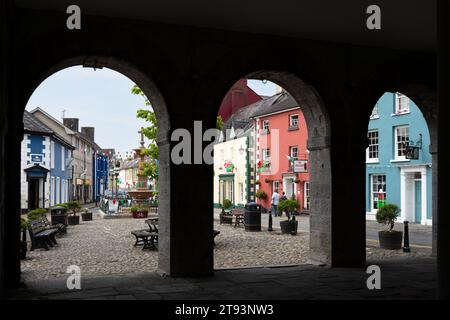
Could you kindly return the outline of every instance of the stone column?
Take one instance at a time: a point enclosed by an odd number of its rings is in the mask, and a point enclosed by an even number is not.
[[[448,200],[448,194],[445,193],[445,184],[450,180],[450,172],[448,162],[448,158],[444,156],[445,152],[441,152],[438,150],[449,150],[450,144],[448,137],[448,127],[446,123],[449,118],[450,96],[450,65],[448,61],[450,54],[449,40],[450,34],[449,12],[450,8],[448,0],[439,0],[437,8],[438,23],[437,27],[438,37],[438,138],[438,148],[437,161],[439,170],[438,193],[438,198],[437,245],[438,293],[438,298],[443,299],[450,299],[450,214],[450,204]]]
[[[159,273],[174,277],[181,276],[197,276],[212,275],[213,269],[213,166],[203,163],[203,154],[199,155],[198,150],[203,151],[208,142],[202,142],[202,135],[205,130],[215,126],[214,103],[208,102],[202,90],[198,90],[192,80],[179,79],[184,83],[176,83],[166,94],[168,107],[171,112],[171,129],[168,135],[169,141],[159,144],[161,148],[167,148],[165,154],[167,158],[163,158],[160,150],[160,164],[164,163],[164,179],[170,179],[160,181],[160,222]],[[185,158],[189,163],[175,164],[171,156],[174,148],[183,142],[187,145],[187,153],[191,154]],[[173,132],[180,129],[189,134],[178,141],[171,141]],[[193,125],[195,121],[202,121],[202,129]],[[169,186],[170,180],[170,198],[168,199],[165,189]],[[165,207],[171,207],[169,212]]]
[[[324,264],[331,265],[332,261],[332,240],[331,236],[332,216],[332,188],[331,184],[330,141],[329,137],[308,139],[308,143],[310,170],[310,235],[310,262],[316,264]]]

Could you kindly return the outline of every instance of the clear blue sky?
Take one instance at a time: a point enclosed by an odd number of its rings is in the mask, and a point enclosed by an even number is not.
[[[144,106],[144,101],[142,97],[131,94],[131,89],[134,83],[122,74],[106,68],[95,70],[78,66],[65,69],[52,75],[43,82],[35,91],[28,102],[26,110],[30,111],[36,107],[40,107],[62,122],[63,109],[67,118],[79,118],[80,126],[95,126],[95,141],[103,148],[114,148],[122,153],[138,147],[140,138],[137,132],[141,126],[146,126],[145,121],[136,118],[136,111]],[[249,80],[249,86],[259,94],[269,96],[275,94],[276,86],[270,82],[266,84],[256,80]]]

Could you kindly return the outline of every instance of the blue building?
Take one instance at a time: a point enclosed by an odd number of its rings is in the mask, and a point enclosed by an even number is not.
[[[37,208],[47,208],[59,203],[63,203],[69,201],[69,187],[71,184],[72,174],[70,164],[74,147],[42,122],[30,113],[25,110],[23,119],[24,125],[24,137],[22,142],[21,159],[21,207],[22,211],[31,210]]]
[[[430,137],[426,121],[417,105],[406,96],[399,93],[385,93],[378,101],[374,108],[369,122],[368,133],[369,145],[366,152],[366,211],[368,219],[375,219],[378,203],[382,201],[398,205],[401,210],[399,221],[407,220],[412,222],[431,225],[432,213],[432,157],[429,151]],[[416,156],[410,156],[415,152]]]
[[[99,201],[101,196],[105,193],[103,192],[108,189],[109,157],[101,151],[97,150],[94,154],[93,164],[94,166],[93,170],[94,174],[94,180],[95,182],[93,192],[93,197],[94,201]]]

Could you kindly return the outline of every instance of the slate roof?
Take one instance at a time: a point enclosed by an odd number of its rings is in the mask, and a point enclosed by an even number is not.
[[[242,129],[245,131],[252,126],[252,118],[286,110],[298,107],[298,105],[289,93],[285,91],[281,92],[265,99],[246,106],[239,109],[234,113],[233,113],[224,125],[225,129],[233,127],[236,129]]]
[[[51,135],[55,133],[52,130],[26,110],[25,109],[23,117],[24,129],[27,132],[34,133],[38,133],[46,135]]]
[[[25,110],[23,117],[24,128],[24,132],[45,135],[53,136],[55,139],[59,140],[62,144],[71,149],[76,148],[69,143],[69,142],[59,135],[52,130],[31,113]]]

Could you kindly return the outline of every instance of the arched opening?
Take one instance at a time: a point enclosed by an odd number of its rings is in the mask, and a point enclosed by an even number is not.
[[[66,226],[66,233],[56,237],[57,245],[43,238],[32,241],[32,234],[28,234],[28,247],[37,244],[35,250],[29,253],[22,264],[22,276],[26,279],[59,277],[64,275],[70,265],[79,265],[81,273],[87,276],[141,272],[154,272],[158,270],[159,255],[168,249],[165,228],[170,210],[170,153],[168,136],[170,121],[165,101],[156,85],[149,77],[134,66],[123,61],[108,57],[88,56],[65,60],[55,65],[42,76],[29,93],[29,97],[49,78],[76,67],[81,78],[75,80],[83,84],[83,68],[104,69],[105,85],[120,80],[117,84],[119,93],[113,92],[116,98],[125,92],[132,98],[121,100],[131,111],[129,119],[117,112],[118,103],[111,106],[111,110],[103,109],[104,114],[100,116],[92,103],[89,110],[79,105],[77,101],[67,101],[69,117],[58,121],[62,113],[46,112],[45,105],[27,105],[24,116],[25,134],[22,143],[22,208],[24,213],[35,207],[48,210],[60,203],[80,202],[83,206],[95,208],[93,221],[82,222],[77,226]],[[101,116],[103,128],[113,129],[126,137],[119,152],[112,152],[115,143],[120,144],[112,135],[108,145],[99,146],[96,141],[93,127],[80,128],[78,120],[93,126]],[[157,123],[157,134],[153,141],[158,147],[158,156],[152,158],[152,154],[140,158],[137,151],[133,153],[134,148],[141,150],[142,145],[146,148],[151,141],[143,137],[146,133],[142,132],[140,138],[141,127],[151,127]],[[140,160],[154,164],[158,177],[153,179],[141,171]],[[154,112],[155,122],[137,120],[136,109],[147,109]],[[146,234],[142,237],[133,237],[132,231],[147,231],[155,226],[159,230],[157,236]],[[126,197],[128,191],[145,189],[146,198]],[[62,224],[48,212],[43,215],[51,226],[41,226],[46,229],[54,228],[53,222]],[[96,89],[101,91],[102,81],[97,79],[95,86],[79,89],[92,94]],[[146,224],[142,218],[150,214],[156,214],[157,223]],[[131,95],[134,84],[142,91],[142,95]],[[149,213],[150,200],[158,207]],[[155,250],[141,250],[141,244]],[[150,106],[145,106],[145,100],[149,100]],[[36,227],[34,235],[38,235],[39,231]],[[97,134],[106,134],[98,129]],[[108,82],[108,76],[115,79]],[[134,248],[135,239],[138,246]],[[30,205],[32,198],[35,204]]]
[[[430,257],[435,249],[434,225],[436,202],[437,169],[435,165],[436,135],[435,119],[430,116],[433,105],[434,98],[421,88],[415,87],[406,87],[393,91],[385,92],[378,100],[374,106],[368,122],[368,147],[366,151],[366,232],[367,258],[369,262],[397,259]],[[395,223],[390,225],[389,217],[396,218]],[[383,227],[383,222],[388,224]]]
[[[330,148],[330,123],[322,100],[315,90],[295,75],[287,72],[259,71],[247,75],[232,86],[223,100],[219,110],[221,135],[214,147],[214,197],[215,217],[214,228],[221,232],[215,247],[215,269],[256,266],[267,266],[310,263],[317,264],[331,264],[331,171]],[[261,206],[261,219],[256,218],[259,232],[250,232],[254,222],[246,221],[245,204],[254,202]],[[271,83],[275,89],[267,96],[249,88],[247,80],[254,81],[255,88],[262,83]],[[291,236],[285,226],[297,224],[297,237]]]

